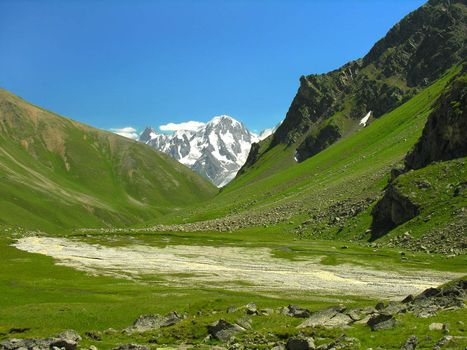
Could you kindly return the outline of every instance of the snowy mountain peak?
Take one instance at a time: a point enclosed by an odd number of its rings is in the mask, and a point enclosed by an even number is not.
[[[208,179],[220,188],[233,179],[238,171],[245,162],[248,156],[251,144],[261,139],[255,134],[250,132],[242,123],[227,115],[221,115],[215,117],[207,123],[199,123],[199,127],[186,130],[178,129],[172,134],[159,134],[153,129],[149,127],[144,130],[139,139],[158,150],[166,153]]]
[[[139,141],[144,142],[146,143],[157,136],[157,132],[151,127],[146,127],[139,137]]]

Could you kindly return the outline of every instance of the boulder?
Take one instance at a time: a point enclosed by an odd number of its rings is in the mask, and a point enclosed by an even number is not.
[[[384,330],[393,328],[396,324],[396,322],[395,318],[391,315],[380,314],[378,315],[373,316],[368,320],[367,324],[372,330],[373,331]]]
[[[157,315],[143,315],[139,317],[132,325],[124,330],[128,333],[140,333],[158,329],[162,327],[166,327],[171,326],[179,322],[185,318],[184,316],[179,314],[176,312],[171,312],[165,316]]]
[[[247,303],[249,304],[245,305],[246,313],[249,315],[256,315],[258,314],[257,307],[255,303]]]
[[[415,350],[417,346],[418,340],[416,336],[414,335],[413,335],[409,337],[401,348],[401,350]]]
[[[321,326],[325,326],[333,318],[338,314],[345,310],[345,308],[337,306],[339,307],[333,307],[312,313],[310,317],[300,324],[297,328],[301,328]],[[352,321],[349,316],[345,315],[348,320]],[[341,319],[344,317],[337,316]]]
[[[442,323],[431,323],[429,326],[429,330],[432,331],[441,331],[445,329],[446,327],[446,325]]]
[[[287,307],[283,308],[282,313],[285,315],[298,318],[306,318],[310,317],[311,313],[309,310],[300,307],[295,305],[288,305]]]
[[[286,344],[286,349],[289,350],[306,350],[315,349],[315,346],[313,338],[307,337],[295,337],[289,339]]]
[[[219,340],[224,342],[228,341],[231,337],[240,332],[244,331],[246,329],[236,324],[232,324],[222,319],[221,319],[208,326],[208,333],[213,337]]]
[[[407,307],[406,305],[401,303],[392,302],[387,305],[387,306],[383,308],[380,312],[381,313],[388,315],[396,315],[400,313],[404,313],[407,311]]]
[[[251,329],[252,327],[252,320],[249,316],[245,316],[236,320],[236,324],[237,324],[242,327],[246,329]]]
[[[353,321],[351,317],[346,314],[342,313],[337,313],[336,315],[329,320],[324,323],[324,327],[329,328],[341,328],[353,323]]]

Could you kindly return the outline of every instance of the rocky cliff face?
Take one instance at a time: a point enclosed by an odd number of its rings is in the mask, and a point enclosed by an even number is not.
[[[233,179],[246,160],[252,144],[259,141],[261,136],[252,133],[240,122],[228,116],[219,116],[195,130],[180,130],[170,135],[157,133],[153,128],[147,128],[141,135],[139,140],[158,150],[168,154],[173,158],[184,164],[219,187],[224,186]]]
[[[274,134],[271,148],[281,143],[296,148],[297,161],[302,161],[326,148],[341,137],[354,132],[359,128],[359,122],[370,110],[373,117],[377,118],[405,102],[419,90],[436,80],[450,67],[461,62],[466,55],[467,21],[467,8],[465,1],[457,0],[450,1],[432,0],[406,17],[392,28],[383,39],[377,42],[363,59],[351,62],[336,70],[326,74],[302,76],[300,80],[300,86],[283,123]]]
[[[379,238],[395,227],[415,217],[418,213],[419,207],[411,201],[409,197],[405,195],[392,184],[390,184],[386,190],[382,199],[377,203],[372,212],[373,217],[372,228],[372,240]]]
[[[405,158],[405,167],[401,169],[394,169],[391,175],[391,181],[386,189],[382,198],[375,206],[372,212],[373,219],[372,226],[372,239],[376,239],[383,235],[393,228],[413,218],[418,215],[418,206],[412,202],[407,194],[395,186],[398,176],[410,170],[423,168],[437,161],[446,161],[467,156],[467,114],[466,110],[467,100],[467,77],[465,66],[459,78],[452,81],[445,93],[441,95],[435,103],[433,111],[429,116],[421,137],[412,150]],[[430,184],[426,189],[433,192],[432,196],[437,196]],[[463,179],[459,172],[458,179]],[[441,173],[441,177],[446,176]]]
[[[419,169],[435,161],[442,161],[467,156],[467,76],[454,81],[448,91],[439,98],[433,111],[430,115],[423,131],[422,136],[413,149],[407,156],[405,160],[405,167],[408,169]]]

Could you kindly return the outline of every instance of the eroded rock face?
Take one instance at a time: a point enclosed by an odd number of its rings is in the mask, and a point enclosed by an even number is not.
[[[372,232],[371,239],[373,240],[382,236],[395,227],[413,218],[417,215],[419,210],[418,206],[411,202],[409,198],[398,191],[394,184],[389,184],[382,199],[376,204],[372,211],[373,220],[372,225]]]
[[[371,240],[379,238],[395,227],[413,218],[419,214],[419,208],[405,195],[397,190],[397,177],[405,172],[422,168],[436,161],[445,161],[467,156],[467,112],[465,107],[467,103],[467,84],[465,76],[466,66],[456,79],[451,82],[446,92],[438,98],[433,111],[430,115],[425,126],[421,137],[414,147],[407,155],[405,159],[404,169],[394,169],[391,174],[391,181],[387,187],[382,198],[375,206],[372,212],[373,219]],[[430,191],[432,186],[428,181],[417,183],[417,187]]]
[[[375,119],[399,106],[409,99],[421,89],[429,85],[442,76],[447,69],[463,61],[465,54],[465,2],[460,0],[442,1],[432,0],[407,16],[393,27],[382,39],[378,41],[363,59],[350,62],[336,70],[323,74],[302,76],[297,93],[290,106],[284,121],[274,134],[270,148],[280,144],[298,146],[297,151],[300,162],[328,147],[343,135],[353,132],[358,120],[372,110]],[[254,161],[260,157],[255,149],[255,156],[250,159]]]
[[[467,156],[467,84],[466,80],[461,78],[454,81],[448,91],[438,99],[434,110],[430,115],[425,126],[421,137],[410,153],[406,156],[405,165],[407,169],[419,169],[435,161],[444,161]]]

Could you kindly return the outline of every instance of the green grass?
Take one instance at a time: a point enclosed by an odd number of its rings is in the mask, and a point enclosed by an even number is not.
[[[309,212],[324,212],[332,205],[340,201],[350,198],[354,200],[369,198],[376,199],[386,185],[390,169],[401,161],[419,138],[428,116],[431,111],[433,103],[453,77],[459,72],[459,68],[454,68],[438,81],[396,109],[372,122],[369,126],[337,142],[325,150],[303,162],[298,164],[293,161],[294,147],[279,145],[264,153],[257,163],[233,181],[214,198],[201,207],[193,207],[184,211],[182,216],[175,213],[167,215],[159,221],[167,223],[196,221],[217,218],[233,214],[247,215],[257,212],[266,212],[275,207],[296,204],[301,210],[295,214],[294,223],[284,229],[293,230],[299,222],[306,220]],[[356,222],[352,222],[344,230],[347,236],[360,236],[369,228],[370,216],[368,211]],[[321,230],[319,221],[314,227],[313,223],[308,230],[310,235],[334,238],[339,234],[335,228]]]
[[[148,146],[105,131],[95,129],[62,117],[32,105],[5,91],[0,89],[0,224],[52,230],[75,227],[129,225],[153,218],[184,206],[209,199],[218,191],[215,187],[166,155],[155,151]]]

